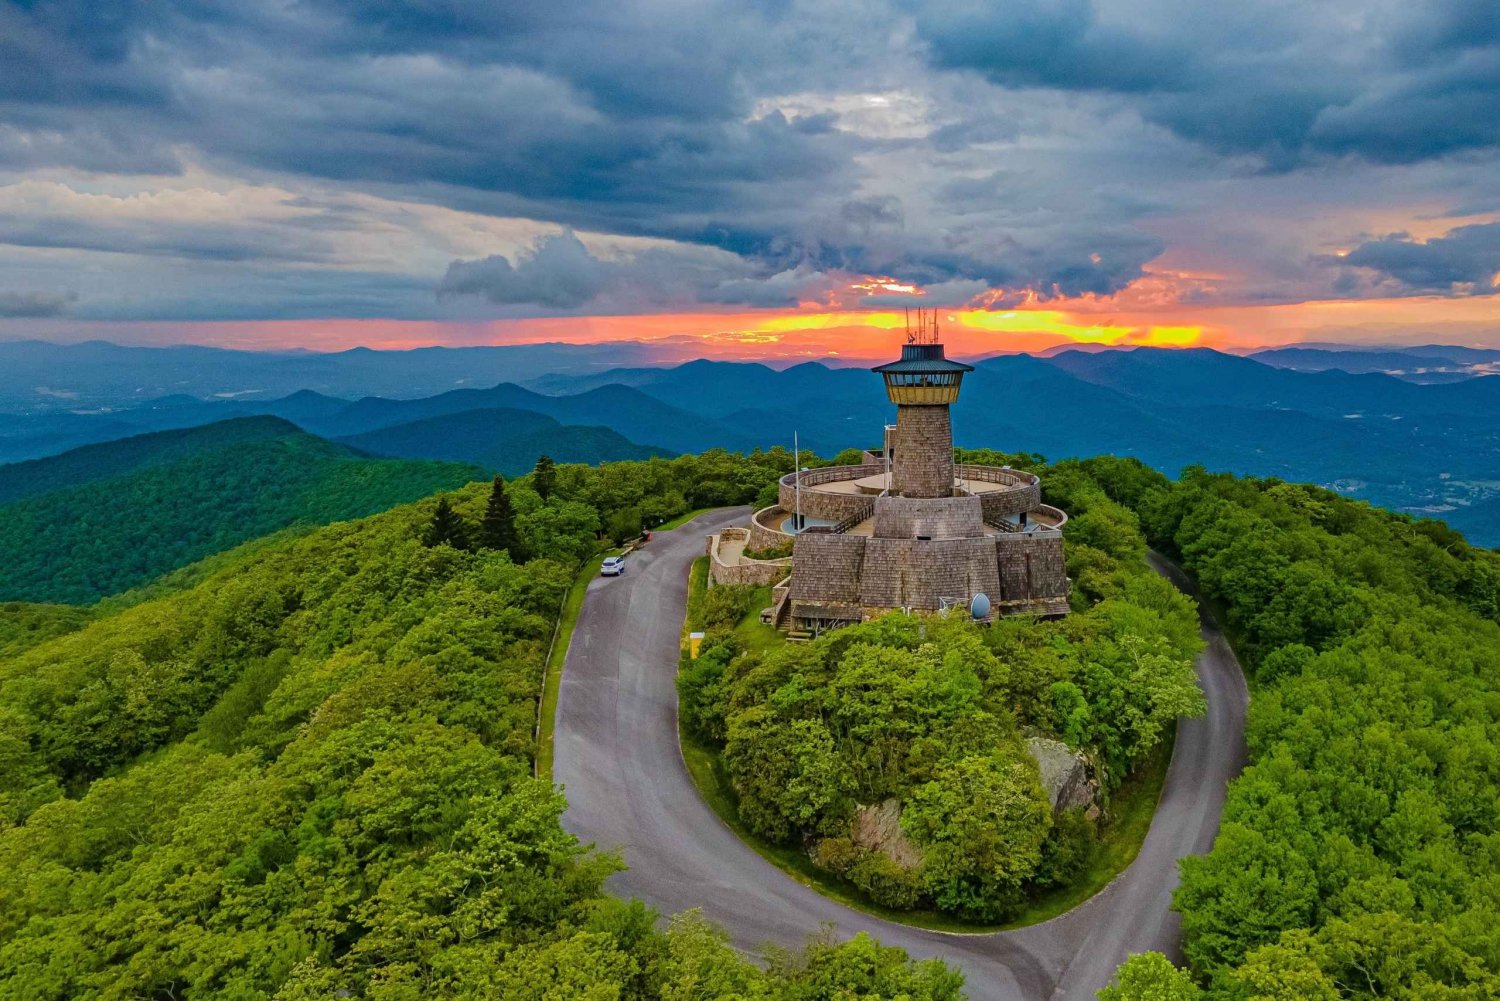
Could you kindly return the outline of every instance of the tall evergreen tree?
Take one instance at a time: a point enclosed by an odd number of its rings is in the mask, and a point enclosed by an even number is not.
[[[468,528],[460,515],[453,509],[446,496],[441,496],[431,521],[423,535],[423,544],[430,548],[446,544],[456,549],[465,550],[470,548]]]
[[[525,549],[515,525],[515,512],[504,481],[500,474],[493,478],[492,489],[478,532],[478,543],[481,548],[507,551],[515,563],[523,563],[526,557]]]
[[[556,467],[552,458],[544,454],[539,457],[534,468],[532,478],[532,487],[544,502],[551,496],[556,484]]]

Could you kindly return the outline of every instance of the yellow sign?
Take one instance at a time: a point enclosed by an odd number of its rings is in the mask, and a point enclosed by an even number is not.
[[[704,636],[704,632],[698,631],[694,631],[689,634],[690,644],[690,658],[695,660],[698,658]]]

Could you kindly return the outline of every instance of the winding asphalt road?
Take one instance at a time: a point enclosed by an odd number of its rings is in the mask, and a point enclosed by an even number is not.
[[[681,758],[677,737],[675,676],[691,561],[704,552],[705,534],[748,518],[749,509],[731,509],[702,516],[674,531],[658,533],[648,546],[629,557],[626,576],[592,581],[565,662],[556,722],[554,775],[570,802],[563,824],[585,842],[622,852],[630,869],[612,878],[611,891],[643,900],[667,914],[696,907],[728,929],[735,943],[751,951],[769,942],[797,947],[827,924],[845,937],[866,929],[885,944],[901,946],[915,957],[939,957],[963,970],[972,999],[1091,999],[1130,954],[1154,949],[1178,958],[1180,923],[1168,904],[1178,881],[1177,858],[1207,852],[1217,831],[1227,783],[1243,768],[1246,687],[1236,659],[1218,628],[1204,614],[1201,629],[1208,646],[1197,664],[1210,709],[1206,718],[1181,721],[1160,803],[1138,858],[1120,877],[1086,903],[1050,921],[1011,932],[957,935],[912,928],[853,911],[794,881],[739,840],[700,798]],[[1184,588],[1188,583],[1170,563],[1153,558],[1154,566]]]

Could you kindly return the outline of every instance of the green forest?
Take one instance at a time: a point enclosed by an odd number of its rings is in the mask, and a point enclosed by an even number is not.
[[[86,603],[141,585],[175,569],[259,537],[294,526],[311,526],[367,515],[478,479],[478,468],[455,463],[367,458],[270,417],[232,421],[186,432],[164,432],[165,443],[149,435],[27,464],[40,483],[52,484],[65,474],[75,485],[30,494],[0,506],[0,599],[46,602]]]
[[[1188,471],[1174,484],[1134,463],[1093,459],[1087,464],[1114,498],[1137,509],[1151,541],[1180,558],[1219,609],[1252,682],[1248,769],[1231,787],[1218,840],[1208,857],[1184,859],[1175,906],[1182,914],[1189,973],[1174,971],[1158,957],[1138,958],[1123,972],[1117,1001],[1143,998],[1326,1001],[1343,998],[1486,999],[1500,996],[1500,624],[1500,554],[1471,547],[1443,525],[1389,514],[1314,487]]]
[[[993,923],[1010,919],[1028,898],[1076,879],[1110,810],[1110,796],[1171,736],[1176,719],[1204,711],[1192,664],[1201,645],[1195,606],[1146,564],[1146,546],[1136,515],[1103,491],[1077,462],[1041,469],[1051,499],[1074,512],[1066,534],[1075,613],[1060,621],[1009,619],[982,628],[964,617],[892,616],[831,632],[810,643],[745,649],[733,626],[747,609],[735,603],[745,589],[715,588],[706,597],[698,626],[708,631],[698,660],[687,662],[679,678],[682,717],[690,735],[718,750],[736,795],[739,817],[752,832],[772,843],[805,846],[818,865],[847,879],[875,904],[897,909],[935,909],[966,920]],[[1094,803],[1054,810],[1026,740],[1039,737],[1060,740],[1083,758],[1098,787]],[[900,836],[878,849],[851,837],[860,804],[899,803]],[[1033,457],[966,454],[966,459],[1020,463]]]
[[[561,829],[562,795],[532,775],[543,663],[564,593],[598,547],[698,508],[763,501],[792,458],[781,450],[742,457],[723,452],[593,467],[547,464],[504,485],[511,551],[487,546],[491,483],[474,483],[370,517],[253,541],[94,605],[0,604],[0,998],[234,998],[959,999],[962,975],[862,937],[840,944],[809,927],[809,946],[752,963],[693,912],[660,923],[645,905],[610,897],[602,884],[623,862],[579,844]],[[1169,737],[1172,721],[1202,707],[1188,664],[1199,645],[1194,608],[1145,564],[1148,543],[1195,574],[1251,674],[1250,767],[1233,785],[1214,851],[1182,863],[1183,969],[1151,954],[1130,960],[1106,1000],[1489,999],[1500,992],[1500,558],[1437,524],[1395,516],[1313,487],[1188,471],[1177,482],[1118,458],[1041,465],[1037,456],[969,455],[1040,469],[1051,502],[1070,510],[1067,541],[1075,614],[1057,623],[883,619],[799,645],[742,648],[732,625],[747,608],[733,590],[700,612],[711,631],[703,656],[681,676],[684,724],[720,749],[748,825],[766,839],[796,844],[875,901],[994,922],[1074,874],[1121,786]],[[1043,734],[1086,754],[1103,811],[1050,810],[1025,741]],[[850,837],[854,805],[900,799],[902,832],[920,852],[920,866],[894,866]],[[451,511],[457,547],[432,535],[440,503]],[[147,520],[153,499],[120,495],[118,509]]]
[[[659,928],[647,907],[607,896],[601,884],[622,862],[587,850],[559,827],[564,798],[532,775],[533,729],[544,658],[561,598],[604,521],[626,510],[666,515],[689,503],[746,501],[790,460],[717,454],[623,468],[558,467],[507,485],[518,532],[535,555],[522,566],[498,550],[423,544],[439,501],[431,500],[219,557],[184,588],[102,608],[92,617],[10,605],[0,681],[0,998],[311,998],[706,999],[961,998],[961,976],[933,961],[916,962],[863,936],[842,944],[818,936],[803,950],[773,953],[762,968],[729,947],[725,934],[690,912]],[[492,487],[482,482],[443,496],[465,527],[479,527]]]

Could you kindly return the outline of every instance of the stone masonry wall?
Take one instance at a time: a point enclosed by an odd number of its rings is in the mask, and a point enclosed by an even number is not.
[[[710,586],[725,584],[764,586],[772,585],[782,579],[791,570],[791,558],[773,560],[753,560],[742,557],[736,562],[727,562],[721,557],[720,546],[727,541],[747,542],[751,535],[746,529],[732,527],[724,529],[720,534],[710,536],[708,551],[709,559],[708,573]]]
[[[838,522],[855,515],[870,503],[871,496],[866,494],[825,492],[809,488],[817,483],[843,479],[854,479],[883,472],[883,466],[843,466],[812,470],[804,475],[801,497],[801,509],[804,516]],[[789,477],[784,477],[778,488],[778,505],[788,512],[795,511],[797,502],[796,490]]]
[[[913,498],[881,497],[876,499],[874,533],[876,537],[913,539],[922,536],[932,540],[977,537],[984,534],[980,497],[974,496],[938,498]]]
[[[788,514],[778,506],[757,511],[752,517],[749,533],[748,548],[760,550],[773,548],[791,541],[791,536],[769,526],[778,526]]]
[[[895,452],[892,470],[892,492],[905,496],[933,498],[951,496],[953,492],[953,448],[949,406],[899,406]]]
[[[980,591],[993,596],[1001,589],[993,539],[981,538],[926,541],[872,538],[866,543],[860,582],[860,602],[867,607],[937,609],[943,597],[965,599]]]
[[[982,506],[984,520],[993,522],[1003,518],[1034,510],[1040,505],[1040,486],[1035,484],[1015,486],[1005,490],[987,492],[978,495]]]
[[[793,556],[794,572],[791,582],[790,599],[794,602],[807,602],[821,604],[857,604],[860,599],[860,575],[867,541],[866,537],[844,534],[808,532],[796,536]]]
[[[999,600],[1007,602],[1027,602],[1046,599],[1067,599],[1069,585],[1066,575],[1061,534],[1053,532],[1040,533],[1017,533],[1002,535],[994,539],[1000,573]]]

